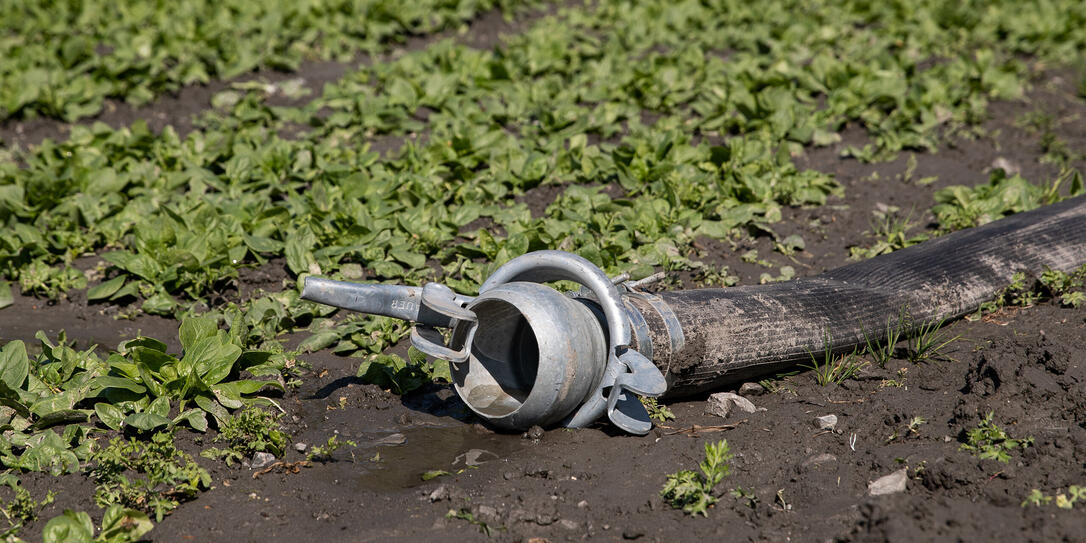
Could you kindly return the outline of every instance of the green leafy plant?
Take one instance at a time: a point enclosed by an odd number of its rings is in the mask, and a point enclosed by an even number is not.
[[[1086,501],[1086,486],[1070,485],[1067,495],[1060,493],[1055,496],[1056,505],[1060,508],[1065,509],[1073,509],[1075,503],[1082,501]]]
[[[0,415],[11,430],[0,437],[0,461],[5,467],[58,474],[76,471],[90,456],[94,441],[87,439],[91,421],[112,429],[150,433],[184,424],[199,432],[208,429],[206,412],[223,421],[230,417],[229,410],[256,404],[272,404],[272,400],[257,394],[266,387],[282,389],[278,382],[236,378],[242,370],[257,374],[268,365],[270,353],[242,350],[209,317],[182,320],[179,334],[185,353],[181,358],[168,354],[165,343],[147,337],[123,342],[118,351],[102,361],[93,347],[81,352],[70,347],[61,333],[56,344],[40,332],[41,353],[32,359],[22,341],[12,341],[0,348],[0,402],[9,409]],[[65,425],[60,434],[53,428]]]
[[[188,454],[176,449],[171,432],[157,432],[151,436],[150,441],[116,438],[110,441],[109,445],[94,453],[89,472],[97,485],[95,500],[100,507],[118,505],[146,512],[153,512],[158,522],[182,501],[192,500],[200,491],[208,489],[212,480],[209,473],[198,465]],[[127,473],[137,473],[137,478],[130,479]]]
[[[108,358],[108,374],[93,379],[88,383],[106,403],[96,404],[96,410],[103,423],[115,430],[123,426],[151,431],[184,422],[196,430],[203,431],[207,428],[206,414],[210,414],[222,425],[229,417],[229,410],[251,405],[274,404],[270,399],[255,394],[266,388],[284,390],[279,382],[236,378],[240,370],[257,367],[269,358],[269,353],[245,351],[209,317],[183,319],[178,332],[184,353],[181,358],[167,353],[167,346],[158,340],[142,338],[122,343],[119,348],[120,355]],[[176,402],[178,414],[169,419],[172,403]]]
[[[42,539],[43,543],[133,543],[140,540],[153,529],[153,524],[145,513],[117,505],[111,505],[104,511],[102,523],[97,536],[94,524],[87,513],[67,510],[61,515],[49,520],[43,530]]]
[[[1046,269],[1039,278],[1039,282],[1050,297],[1059,299],[1062,305],[1078,308],[1086,303],[1086,264],[1067,274],[1057,270]]]
[[[306,58],[349,60],[355,52],[379,52],[387,42],[400,42],[408,35],[428,33],[451,27],[505,2],[443,2],[427,0],[392,10],[380,2],[335,1],[319,5],[252,4],[235,0],[216,2],[190,0],[171,9],[153,5],[122,6],[96,0],[83,7],[50,10],[37,6],[14,3],[4,6],[9,15],[0,24],[0,34],[16,37],[0,49],[0,121],[13,116],[45,115],[71,121],[100,112],[106,97],[119,98],[135,104],[145,103],[158,94],[217,79],[230,79],[260,67],[292,71]],[[284,88],[276,91],[290,96],[297,93]],[[197,34],[185,30],[196,27],[202,29]]]
[[[990,175],[989,184],[975,187],[953,186],[936,191],[935,198],[938,203],[931,209],[943,229],[949,231],[982,225],[1010,214],[1029,210],[1061,200],[1060,188],[1065,182],[1069,184],[1071,196],[1083,193],[1084,189],[1081,173],[1073,170],[1066,170],[1051,183],[1045,186],[1032,184],[1017,174],[1010,176],[1000,168]]]
[[[1046,268],[1036,280],[1025,272],[1013,273],[1011,283],[999,292],[992,300],[982,303],[975,316],[996,312],[1006,307],[1028,307],[1040,301],[1056,298],[1063,306],[1080,307],[1086,300],[1086,265],[1068,273]]]
[[[331,435],[323,445],[318,445],[311,447],[306,457],[309,462],[317,461],[324,462],[332,460],[332,457],[335,452],[344,447],[357,447],[357,443],[351,440],[340,440],[338,435]]]
[[[445,470],[429,470],[422,473],[420,477],[422,481],[428,481],[438,477],[450,475],[451,473]]]
[[[25,525],[36,520],[42,508],[54,502],[55,498],[55,493],[51,489],[40,501],[33,499],[29,491],[24,488],[13,474],[0,475],[0,484],[6,484],[13,492],[13,497],[0,504],[0,510],[8,524],[8,528],[0,533],[0,538],[8,538],[16,536]]]
[[[361,364],[356,374],[367,384],[374,384],[400,395],[416,390],[426,384],[437,381],[453,382],[447,360],[430,360],[424,355],[412,347],[409,351],[409,361],[397,355],[375,354]]]
[[[857,259],[865,259],[888,253],[914,245],[930,239],[930,235],[923,233],[912,235],[907,234],[917,225],[911,220],[911,213],[904,217],[899,216],[897,208],[891,206],[887,211],[875,211],[876,221],[872,223],[870,234],[877,239],[871,247],[849,247],[850,258]]]
[[[1033,506],[1039,507],[1050,504],[1053,499],[1053,496],[1047,496],[1037,489],[1032,489],[1020,506],[1024,507],[1032,505]]]
[[[446,515],[446,519],[457,519],[466,521],[470,524],[476,526],[480,532],[489,537],[493,534],[494,529],[486,522],[475,518],[474,514],[470,510],[461,508],[462,509],[450,509]],[[501,527],[500,530],[504,531],[505,527]]]
[[[707,509],[719,500],[714,494],[714,488],[730,471],[730,461],[733,456],[726,440],[722,440],[716,443],[705,442],[705,458],[699,465],[701,474],[688,470],[683,470],[667,476],[667,480],[660,493],[666,503],[675,508],[681,508],[686,514],[707,516]]]
[[[1032,489],[1020,506],[1024,507],[1031,506],[1040,507],[1048,505],[1055,501],[1056,505],[1062,509],[1073,509],[1076,503],[1086,500],[1086,486],[1074,485],[1070,485],[1067,494],[1059,493],[1053,496],[1046,495],[1038,489]]]
[[[905,387],[907,382],[908,368],[906,367],[901,367],[896,373],[896,379],[885,379],[880,382],[880,388],[885,388],[890,387],[897,388],[901,388]]]
[[[977,314],[992,313],[1009,306],[1026,307],[1034,305],[1041,298],[1036,281],[1030,278],[1023,272],[1017,272],[1012,275],[1010,284],[1002,289],[992,300],[983,303],[979,306]]]
[[[232,415],[220,426],[218,435],[213,439],[217,443],[227,443],[227,448],[210,448],[201,452],[201,456],[209,458],[222,458],[228,466],[258,452],[268,452],[279,458],[283,455],[290,438],[279,424],[282,414],[276,415],[258,407],[248,407]]]
[[[919,430],[920,426],[927,424],[927,420],[920,416],[915,416],[908,422],[904,434],[896,430],[887,438],[886,442],[889,443],[899,439],[903,439],[915,435],[919,435]]]
[[[980,421],[977,427],[970,429],[966,432],[966,442],[959,446],[961,450],[970,452],[983,459],[994,459],[1007,464],[1010,459],[1010,452],[1016,449],[1023,449],[1033,445],[1034,439],[1030,437],[1023,439],[1013,439],[1001,428],[992,421],[994,413],[990,412]]]
[[[744,502],[751,509],[756,509],[759,500],[753,490],[740,487],[737,487],[729,493],[738,501]]]
[[[665,405],[660,405],[657,400],[657,398],[651,397],[640,397],[640,401],[645,407],[651,419],[661,423],[666,421],[675,419],[674,413]]]

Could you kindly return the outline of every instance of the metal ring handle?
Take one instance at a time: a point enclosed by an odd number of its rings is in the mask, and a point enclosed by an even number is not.
[[[601,269],[583,257],[568,252],[552,250],[542,250],[525,254],[509,261],[493,273],[480,288],[480,294],[499,285],[515,281],[544,282],[562,280],[574,281],[590,289],[597,298],[606,317],[610,340],[610,351],[619,346],[626,347],[631,343],[631,329],[623,309],[621,295],[618,289]]]

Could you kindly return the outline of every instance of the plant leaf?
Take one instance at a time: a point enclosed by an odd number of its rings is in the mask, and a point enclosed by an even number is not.
[[[220,426],[230,417],[229,413],[218,401],[211,397],[202,394],[194,397],[194,400],[197,405],[206,412],[212,414],[216,421]]]
[[[231,343],[224,343],[225,339],[217,336],[200,339],[187,351],[183,360],[192,367],[206,385],[210,386],[218,383],[227,377],[233,369],[233,365],[242,354],[242,349]]]
[[[84,512],[74,512],[66,509],[63,514],[52,519],[44,527],[42,537],[43,543],[92,543],[93,539],[94,527],[89,515]]]
[[[168,417],[170,409],[170,402],[168,397],[164,396],[155,398],[147,408],[146,412],[158,415],[164,418]]]
[[[10,389],[20,389],[26,379],[29,372],[29,360],[24,342],[17,340],[7,343],[0,351],[0,378]]]
[[[8,281],[0,281],[0,310],[13,304],[13,295],[10,282]]]
[[[146,387],[129,378],[113,376],[100,376],[92,379],[88,384],[92,390],[97,389],[99,392],[112,388],[127,390],[139,394],[143,394],[147,391]]]
[[[179,337],[183,350],[187,354],[190,349],[200,340],[215,336],[218,329],[215,319],[208,317],[193,317],[184,319],[179,328]]]
[[[149,431],[169,425],[171,421],[164,416],[148,412],[133,413],[124,418],[124,424],[145,431]]]
[[[205,433],[208,428],[208,424],[205,411],[199,408],[194,408],[185,411],[173,419],[172,424],[176,425],[182,422],[187,422],[194,430]]]
[[[80,387],[63,391],[59,393],[44,397],[33,403],[29,406],[31,412],[40,417],[47,417],[59,411],[70,410],[80,401],[84,399],[86,395],[86,387]]]
[[[123,287],[126,281],[126,276],[121,275],[88,289],[86,296],[88,300],[98,300],[108,298],[112,296]]]
[[[89,421],[91,410],[61,409],[50,413],[39,418],[31,427],[35,429],[42,429],[61,424],[84,423]]]
[[[125,418],[124,413],[118,408],[110,403],[100,402],[94,405],[95,412],[99,420],[108,427],[114,430],[120,430]]]
[[[101,531],[96,541],[100,541],[104,543],[118,543],[139,541],[145,535],[153,529],[153,524],[146,514],[137,510],[124,508],[120,505],[114,504],[107,509],[103,516]]]

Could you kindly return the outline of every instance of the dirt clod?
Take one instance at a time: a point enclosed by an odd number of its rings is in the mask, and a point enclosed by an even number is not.
[[[528,431],[523,434],[523,439],[529,439],[535,441],[542,439],[545,434],[544,430],[538,425],[533,425]]]

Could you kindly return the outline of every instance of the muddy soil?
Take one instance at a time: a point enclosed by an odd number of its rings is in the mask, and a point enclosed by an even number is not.
[[[196,458],[213,475],[213,488],[174,511],[148,535],[153,541],[535,541],[606,540],[674,541],[717,540],[889,541],[946,540],[1084,541],[1082,511],[1020,506],[1033,488],[1051,495],[1086,481],[1086,310],[1046,304],[949,324],[947,333],[959,336],[938,360],[917,364],[896,358],[883,368],[870,366],[857,379],[822,388],[809,373],[770,378],[771,391],[748,396],[760,411],[724,419],[705,414],[705,397],[669,404],[676,417],[642,437],[622,435],[609,426],[524,434],[498,434],[477,423],[450,388],[437,385],[400,397],[354,378],[358,360],[319,353],[303,356],[312,367],[303,377],[303,385],[281,398],[292,443],[281,464],[267,472]],[[729,244],[700,240],[705,259],[728,267],[746,285],[786,264],[805,277],[848,263],[848,247],[869,244],[872,212],[886,204],[913,211],[920,230],[929,224],[933,191],[948,185],[985,183],[991,167],[1014,167],[1031,180],[1052,179],[1055,169],[1042,163],[1039,135],[1019,125],[1022,115],[1040,108],[1062,119],[1055,132],[1074,150],[1086,152],[1086,105],[1068,93],[1059,74],[1043,74],[1028,101],[993,104],[984,136],[957,139],[937,153],[916,153],[914,169],[908,152],[891,162],[870,165],[838,157],[844,144],[860,141],[864,134],[850,128],[840,146],[808,151],[799,165],[831,173],[845,186],[844,196],[822,207],[787,209],[776,233],[803,235],[807,249],[789,258],[773,251],[768,235]],[[15,306],[0,311],[0,337],[30,340],[39,328],[52,338],[63,329],[81,345],[111,346],[140,333],[176,343],[176,321],[146,317],[119,321],[116,310],[87,304],[81,293],[53,303],[16,294]],[[697,467],[705,442],[727,439],[735,456],[730,475],[719,485],[720,501],[702,519],[668,507],[658,495],[668,473]],[[1033,437],[1033,447],[1013,452],[1009,463],[979,459],[960,449],[966,434],[988,412],[1014,438]],[[92,483],[80,474],[59,478],[30,473],[23,481],[35,496],[56,489],[58,501],[41,512],[47,519],[69,508],[95,512]],[[118,123],[204,109],[211,89],[185,90],[150,107],[107,119]],[[239,293],[274,289],[285,275],[281,263],[243,275]],[[325,442],[333,434],[358,445],[337,451],[330,461],[305,464],[302,448]],[[887,496],[869,496],[868,483],[901,470],[906,474],[905,491]],[[181,437],[182,447],[195,453],[212,438],[189,433]],[[818,430],[813,419],[832,414],[839,420],[834,430]],[[740,256],[752,248],[772,266],[744,262]],[[559,192],[543,186],[532,206],[544,205]],[[421,474],[434,469],[449,473],[424,481]],[[36,540],[42,527],[40,522],[23,535]],[[320,75],[304,71],[299,76],[318,82]],[[737,499],[727,491],[739,488],[746,494]],[[41,132],[62,136],[63,126]]]

